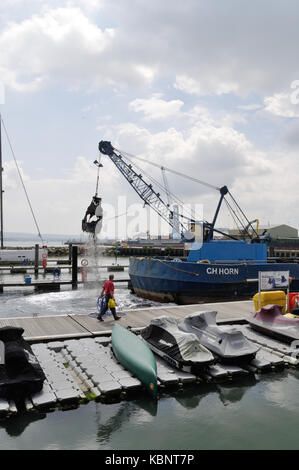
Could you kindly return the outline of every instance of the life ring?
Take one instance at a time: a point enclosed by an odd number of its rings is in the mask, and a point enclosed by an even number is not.
[[[88,264],[88,260],[85,258],[81,260],[81,265],[83,266],[87,266]]]

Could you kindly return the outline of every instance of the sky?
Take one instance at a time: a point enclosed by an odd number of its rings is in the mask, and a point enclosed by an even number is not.
[[[39,0],[2,0],[0,4],[0,109],[41,233],[80,234],[82,219],[96,188],[97,168],[92,162],[99,157],[98,144],[100,140],[109,140],[115,148],[220,187],[226,184],[250,221],[258,218],[261,225],[288,224],[298,228],[299,204],[298,180],[299,170],[299,66],[297,50],[299,42],[298,16],[299,6],[297,0],[162,0],[65,0],[44,2]],[[103,233],[112,234],[116,219],[123,227],[117,234],[124,237],[128,224],[132,232],[145,229],[138,221],[144,211],[139,198],[107,156],[102,156],[99,178],[99,194],[102,198],[106,223]],[[2,129],[4,205],[4,231],[34,233],[35,227],[6,137]],[[219,198],[218,191],[167,172],[167,181],[171,192],[186,204],[202,205],[204,219],[211,221]],[[137,165],[162,184],[161,169],[136,161]],[[219,215],[218,226],[235,227],[225,206]],[[156,222],[150,222],[150,230],[156,232]]]

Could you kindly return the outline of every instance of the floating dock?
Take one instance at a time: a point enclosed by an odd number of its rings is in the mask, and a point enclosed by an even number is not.
[[[122,366],[116,359],[112,351],[110,337],[114,322],[113,318],[108,317],[104,322],[99,322],[90,315],[65,315],[0,319],[0,327],[10,325],[24,328],[24,338],[32,344],[32,348],[47,377],[42,391],[28,398],[23,405],[27,411],[75,408],[93,399],[105,402],[112,400],[119,401],[136,391],[143,392],[142,383]],[[182,306],[170,306],[126,311],[120,322],[124,327],[129,327],[137,333],[148,324],[151,318],[166,314],[181,318],[192,312],[213,309],[218,311],[217,322],[224,325],[236,324],[245,336],[260,347],[255,359],[245,366],[225,365],[218,363],[209,367],[205,372],[197,376],[174,369],[160,358],[156,357],[157,362],[159,394],[172,389],[186,387],[192,384],[197,387],[206,382],[223,382],[242,377],[254,377],[257,381],[259,374],[299,365],[296,356],[299,352],[288,345],[263,335],[251,329],[245,320],[251,313],[253,305],[252,301]],[[0,416],[4,418],[18,412],[16,403],[0,400]],[[152,400],[149,395],[147,400]]]
[[[90,314],[69,314],[63,315],[22,317],[0,318],[0,327],[7,326],[14,326],[24,328],[24,339],[31,343],[77,338],[92,338],[103,335],[110,335],[114,324],[113,316],[107,317],[104,322],[99,322]],[[246,323],[246,319],[251,313],[253,306],[253,301],[238,301],[236,302],[210,303],[179,306],[168,306],[164,303],[163,306],[128,310],[123,310],[123,315],[120,321],[122,326],[138,330],[148,325],[153,317],[164,315],[169,315],[181,319],[193,312],[216,309],[218,313],[217,318],[218,323],[226,322],[233,323]]]
[[[8,272],[11,274],[19,274],[32,273],[36,270],[48,273],[52,273],[55,269],[59,268],[62,270],[66,269],[67,270],[72,270],[72,264],[60,264],[58,263],[54,265],[48,264],[46,268],[40,266],[37,268],[34,267],[34,265],[9,265],[3,266],[5,265],[0,265],[0,272],[4,273]],[[91,270],[95,268],[105,269],[109,272],[116,272],[123,271],[130,266],[128,265],[100,265],[98,266],[84,267],[85,270]],[[77,266],[78,271],[82,270],[82,265]]]
[[[22,288],[24,287],[29,288],[33,288],[38,291],[59,291],[62,286],[72,286],[72,289],[77,289],[78,285],[84,285],[84,287],[91,287],[100,285],[99,281],[82,281],[74,280],[76,281],[70,280],[66,281],[58,280],[34,280],[28,283],[24,282],[6,282],[0,283],[0,293],[4,293],[4,288],[11,288],[13,287],[18,288]],[[130,282],[130,278],[125,279],[114,279],[113,282],[116,283],[127,283],[129,288]]]

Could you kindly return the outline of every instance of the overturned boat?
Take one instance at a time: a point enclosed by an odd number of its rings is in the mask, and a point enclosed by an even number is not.
[[[186,316],[184,320],[178,323],[178,327],[183,331],[195,334],[202,345],[209,349],[212,353],[216,355],[221,362],[236,363],[243,363],[250,362],[255,356],[259,348],[244,337],[243,333],[235,327],[217,325],[216,320],[217,311],[205,311],[203,312],[197,312]]]
[[[24,340],[22,336],[25,331],[21,328],[7,326],[0,329],[0,398],[11,399],[18,401],[32,395],[37,392],[41,391],[46,377],[33,352],[28,343]]]
[[[118,324],[115,324],[112,331],[111,339],[113,352],[118,360],[126,369],[130,371],[142,382],[146,389],[151,394],[153,398],[157,398],[157,367],[155,358],[152,352],[149,348],[140,338],[130,331]]]
[[[194,334],[181,331],[178,327],[178,322],[175,318],[166,316],[161,316],[151,320],[150,325],[141,331],[141,335],[153,352],[175,367],[186,372],[195,373],[204,369],[215,361],[211,352],[202,345]]]
[[[263,307],[251,317],[248,320],[249,325],[254,329],[259,331],[269,336],[275,337],[285,342],[290,343],[295,340],[299,340],[299,318],[290,318],[282,313],[283,307],[279,305],[267,305]]]

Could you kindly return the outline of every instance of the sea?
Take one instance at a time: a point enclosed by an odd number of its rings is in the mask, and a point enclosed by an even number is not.
[[[0,450],[96,450],[109,451],[168,450],[172,451],[218,450],[299,449],[299,400],[298,387],[299,371],[291,368],[280,372],[270,372],[232,380],[224,384],[200,384],[162,394],[156,403],[142,392],[131,400],[125,399],[115,403],[90,402],[76,409],[64,411],[22,413],[0,421]],[[114,258],[99,255],[96,260],[95,272],[91,274],[99,283],[93,289],[79,288],[74,291],[65,286],[60,292],[36,293],[29,288],[23,289],[11,288],[5,289],[0,301],[0,317],[38,316],[97,312],[96,302],[103,282],[107,277],[107,271],[101,267],[115,262]],[[115,293],[119,309],[156,306],[160,304],[138,298],[126,288],[117,284]],[[0,281],[12,280],[12,274],[0,273]],[[71,278],[71,272],[63,269],[61,277],[66,280]],[[129,258],[119,258],[116,263],[128,266]],[[128,276],[126,267],[124,272],[115,273],[117,278]],[[13,279],[23,279],[24,275],[15,275]],[[48,280],[54,277],[50,274],[46,274]]]

